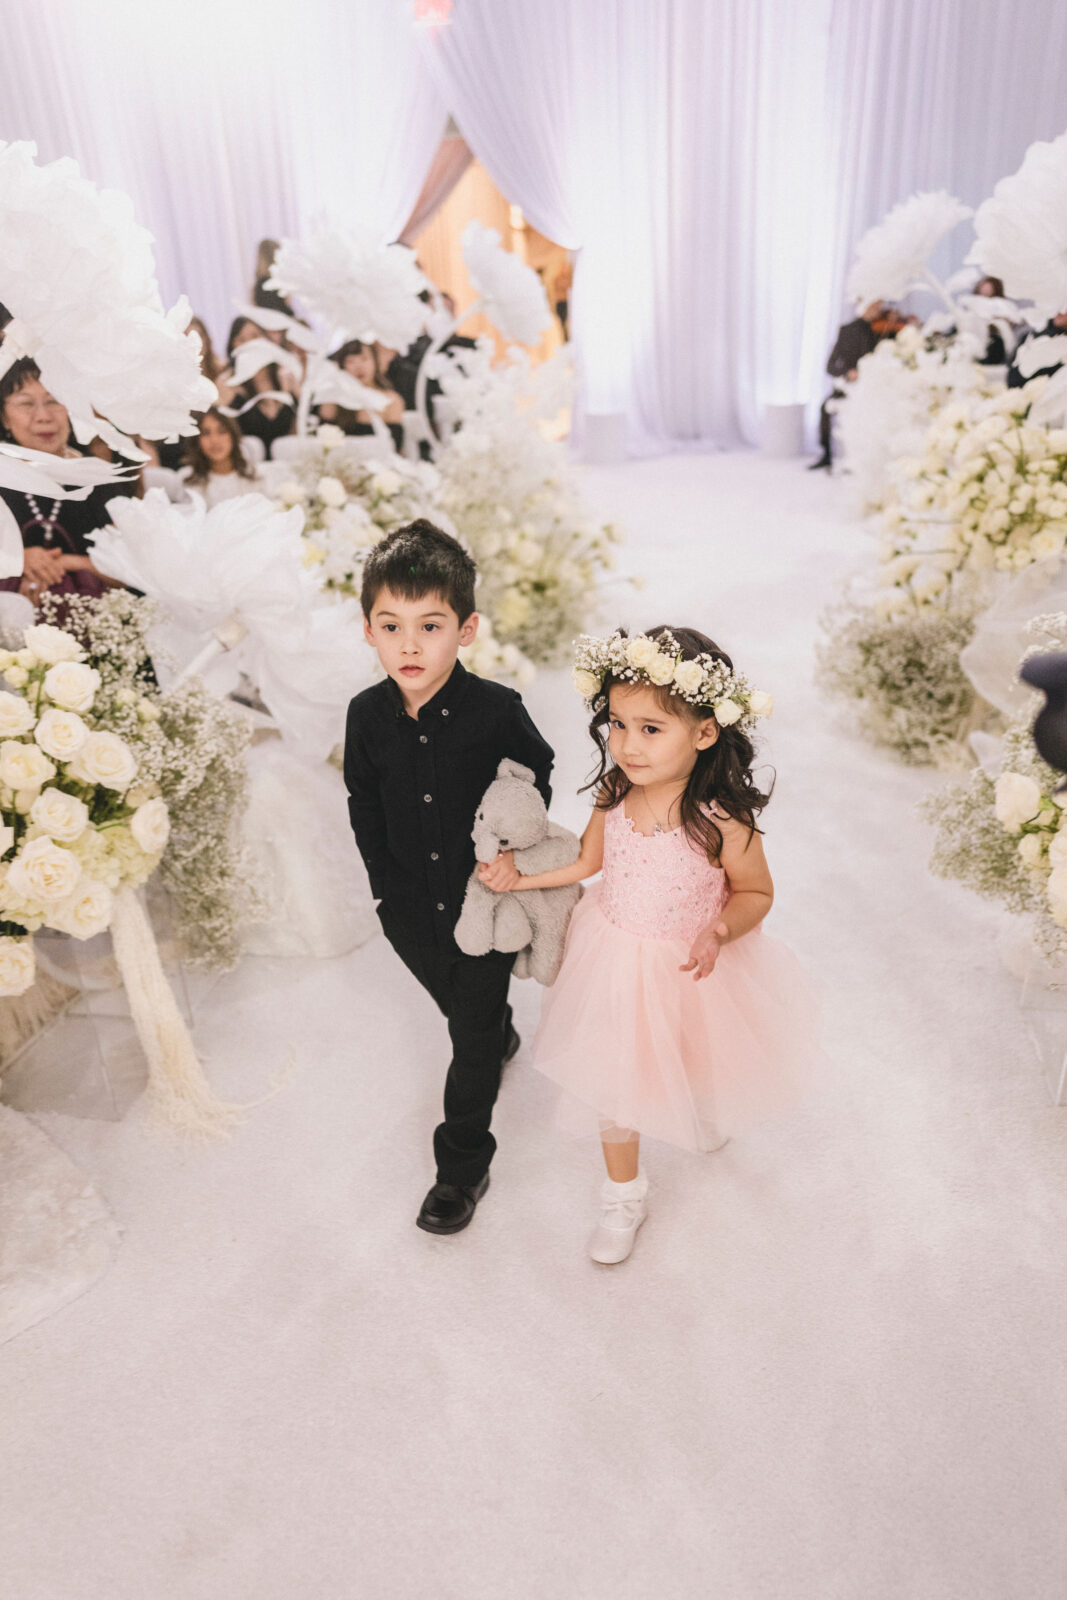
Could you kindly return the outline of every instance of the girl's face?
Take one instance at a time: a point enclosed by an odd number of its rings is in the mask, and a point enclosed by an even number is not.
[[[233,440],[228,431],[219,419],[207,414],[201,422],[199,433],[201,445],[205,455],[214,468],[226,467],[232,469],[233,465]]]
[[[232,347],[234,351],[242,345],[255,339],[263,337],[263,331],[255,324],[246,319],[241,325],[232,340]]]
[[[373,386],[376,377],[374,356],[373,351],[365,347],[362,351],[350,353],[345,359],[343,370],[368,387]]]
[[[699,751],[717,742],[719,728],[712,717],[699,721],[683,713],[665,709],[651,688],[638,685],[614,685],[609,694],[609,753],[628,779],[636,786],[685,783],[692,771]]]
[[[18,446],[53,454],[61,454],[69,436],[69,417],[65,407],[51,396],[38,379],[30,378],[4,402],[1,420]]]

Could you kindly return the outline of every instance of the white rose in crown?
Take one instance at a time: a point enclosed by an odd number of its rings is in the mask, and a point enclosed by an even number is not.
[[[673,659],[657,651],[646,669],[648,676],[656,686],[665,686],[673,681],[675,670],[675,663]]]
[[[67,898],[75,891],[82,871],[81,864],[71,852],[54,844],[50,838],[43,836],[26,843],[10,866],[6,882],[11,890],[25,900],[47,904],[51,904]]]
[[[704,678],[704,670],[700,663],[690,660],[686,660],[679,663],[674,670],[673,681],[683,695],[690,695],[699,692],[702,686]]]
[[[0,691],[0,738],[14,738],[30,730],[33,726],[35,718],[33,710],[22,696]]]
[[[28,627],[23,633],[25,644],[38,660],[48,665],[69,661],[83,661],[85,654],[84,649],[73,636],[49,624],[38,624]]]
[[[598,694],[601,686],[601,680],[594,673],[578,668],[573,672],[573,683],[578,693],[585,699],[591,699]]]
[[[626,646],[626,658],[630,665],[639,671],[648,671],[652,661],[660,655],[655,643],[649,638],[642,636],[628,642]]]
[[[145,853],[151,855],[160,854],[165,848],[170,834],[170,818],[166,803],[160,798],[153,798],[137,808],[130,821],[130,828],[136,842]]]
[[[742,709],[738,703],[730,699],[724,699],[715,703],[713,709],[715,718],[721,727],[729,726],[737,722],[742,716]]]
[[[91,938],[107,929],[111,923],[114,906],[114,894],[105,884],[89,881],[80,884],[74,894],[49,909],[46,919],[47,926],[82,940]]]
[[[44,692],[55,704],[66,710],[81,713],[90,709],[101,681],[99,672],[85,663],[73,661],[62,661],[50,667],[44,678]]]
[[[89,733],[87,725],[77,713],[48,707],[42,714],[34,733],[35,741],[45,754],[64,762],[68,761],[82,748]]]
[[[1025,823],[1034,819],[1041,806],[1041,792],[1035,780],[1020,774],[1011,772],[1000,774],[995,783],[995,813],[998,819],[1008,831],[1017,832]]]
[[[317,497],[328,507],[340,508],[345,505],[348,498],[348,493],[343,483],[338,478],[328,475],[320,478],[317,488]]]
[[[55,766],[36,745],[4,740],[0,745],[0,783],[16,791],[36,790],[55,776]]]
[[[774,696],[764,691],[752,691],[749,697],[749,709],[753,715],[761,717],[768,717],[772,714],[774,705]]]
[[[83,746],[68,765],[68,774],[80,781],[109,788],[120,792],[128,789],[137,773],[137,763],[129,748],[121,738],[111,732],[95,731],[88,735]]]
[[[83,801],[56,788],[45,788],[34,801],[29,812],[31,821],[44,833],[54,840],[64,843],[71,843],[80,837],[88,824],[89,818],[88,808]]]
[[[403,480],[393,469],[386,469],[376,473],[371,477],[370,486],[372,491],[386,498],[390,498],[401,489]]]
[[[3,936],[0,940],[0,997],[13,998],[24,994],[35,982],[35,960],[32,942],[28,939],[22,940]]]

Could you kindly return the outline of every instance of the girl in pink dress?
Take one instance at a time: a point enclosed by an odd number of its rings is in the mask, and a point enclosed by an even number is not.
[[[567,1108],[600,1133],[607,1172],[601,1218],[589,1244],[593,1260],[612,1264],[626,1259],[646,1210],[647,1179],[638,1166],[641,1134],[693,1150],[708,1150],[794,1104],[818,1059],[816,1008],[793,954],[759,928],[773,901],[773,888],[756,819],[769,799],[752,777],[754,725],[773,708],[770,696],[753,690],[715,643],[694,630],[657,628],[645,636],[579,640],[574,682],[594,713],[590,730],[601,755],[594,809],[574,866],[518,879],[503,858],[479,869],[484,882],[498,891],[559,886],[603,873],[602,881],[585,894],[572,917],[561,974],[547,994],[533,1064],[567,1090]]]

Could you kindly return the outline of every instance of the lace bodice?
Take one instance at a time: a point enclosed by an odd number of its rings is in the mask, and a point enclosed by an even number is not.
[[[723,908],[728,896],[728,885],[724,869],[713,867],[699,850],[693,848],[682,829],[645,835],[638,831],[619,805],[606,813],[601,908],[605,916],[621,929],[648,937],[690,939]]]

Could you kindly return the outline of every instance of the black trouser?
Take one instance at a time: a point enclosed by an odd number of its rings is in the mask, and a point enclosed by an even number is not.
[[[461,1186],[475,1185],[488,1170],[496,1145],[489,1126],[499,1089],[503,1054],[511,1018],[507,995],[515,955],[493,952],[480,957],[417,942],[404,924],[383,905],[378,908],[383,929],[393,948],[446,1017],[453,1051],[445,1085],[443,1122],[435,1129],[434,1146],[438,1181]]]
[[[820,409],[819,420],[819,442],[822,452],[828,459],[832,458],[832,417],[828,408],[831,401],[840,398],[844,395],[844,390],[839,387],[835,386],[832,392],[824,401]]]

